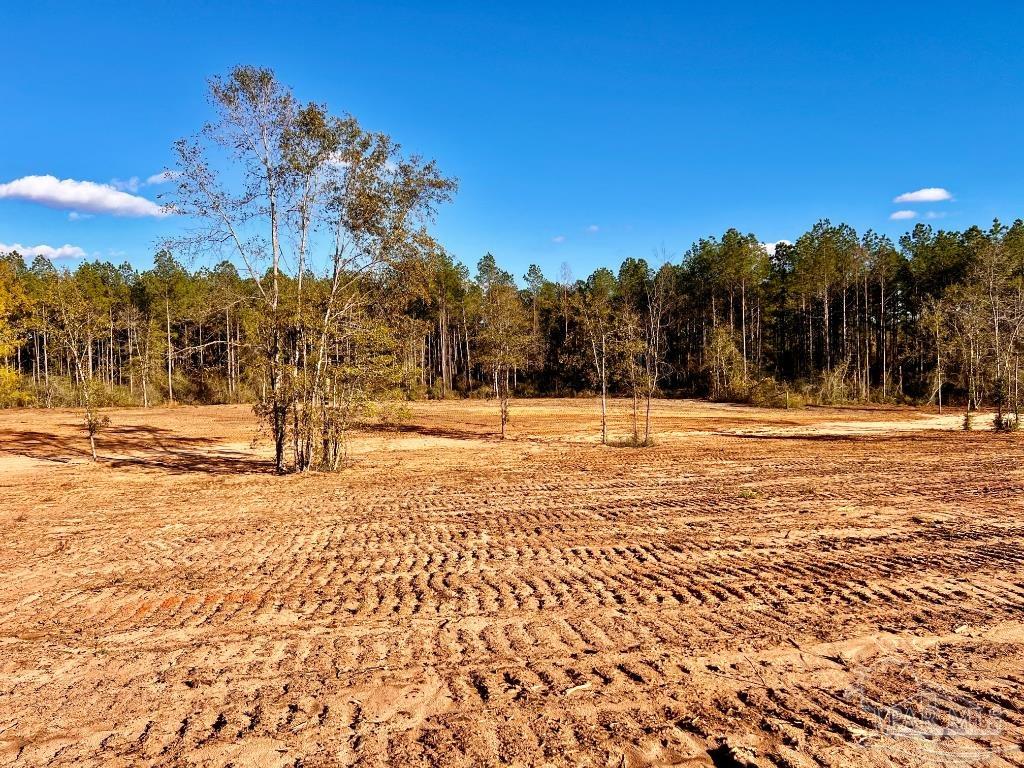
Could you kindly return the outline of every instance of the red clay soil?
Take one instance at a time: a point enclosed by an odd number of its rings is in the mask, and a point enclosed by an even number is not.
[[[351,466],[337,475],[273,476],[250,410],[243,406],[114,411],[93,465],[78,415],[69,411],[8,411],[0,418],[0,765],[419,766],[745,766],[1024,765],[1024,441],[1019,436],[957,431],[959,416],[894,409],[771,411],[689,402],[658,402],[653,413],[657,444],[645,449],[600,446],[593,400],[513,401],[510,439],[496,439],[497,408],[484,401],[416,405],[403,427],[354,437]],[[627,404],[616,401],[613,434],[625,436]]]

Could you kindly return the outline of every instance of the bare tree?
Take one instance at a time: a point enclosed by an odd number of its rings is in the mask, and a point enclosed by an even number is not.
[[[646,286],[646,313],[644,327],[644,372],[645,392],[644,445],[651,443],[651,405],[654,394],[658,391],[660,381],[664,368],[664,360],[665,346],[664,331],[665,316],[672,286],[673,274],[672,269],[663,253],[663,263]]]
[[[587,344],[590,348],[595,375],[600,392],[601,416],[601,444],[608,444],[607,424],[607,399],[609,380],[609,365],[616,328],[613,319],[613,300],[615,288],[615,277],[606,269],[598,269],[570,295],[578,315]]]
[[[399,260],[417,257],[435,206],[451,197],[456,182],[442,177],[434,163],[403,155],[388,135],[365,132],[351,116],[334,117],[318,103],[300,104],[270,70],[239,66],[225,76],[210,80],[210,97],[217,116],[197,137],[176,142],[178,173],[174,210],[189,217],[196,227],[171,245],[202,255],[232,256],[241,262],[254,284],[262,310],[256,336],[266,393],[255,408],[272,433],[276,471],[286,471],[286,446],[291,442],[294,469],[336,466],[333,447],[324,456],[323,439],[334,440],[339,426],[338,373],[345,371],[358,345],[351,344],[370,301],[363,278]],[[321,289],[313,292],[307,276],[322,266],[315,251],[328,252]]]
[[[516,370],[526,366],[531,339],[530,321],[516,288],[509,274],[492,268],[486,258],[481,263],[479,283],[482,290],[480,341],[481,349],[479,359],[490,371],[495,396],[499,404],[501,435],[505,439],[509,417],[509,402],[511,395],[511,378]]]
[[[630,307],[624,307],[615,318],[615,327],[613,360],[619,363],[619,367],[624,374],[631,398],[631,433],[630,444],[634,446],[640,445],[639,406],[641,398],[648,389],[646,382],[646,350],[645,324],[637,313]]]
[[[109,418],[100,412],[98,400],[98,384],[91,376],[88,367],[86,350],[93,313],[93,308],[75,280],[68,273],[58,273],[52,284],[51,301],[56,312],[53,328],[59,341],[73,364],[75,383],[80,405],[83,409],[83,424],[89,441],[92,460],[97,462],[96,435],[109,424]]]

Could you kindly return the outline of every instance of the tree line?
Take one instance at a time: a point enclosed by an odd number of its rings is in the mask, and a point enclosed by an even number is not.
[[[430,161],[405,153],[396,142],[316,103],[302,103],[267,70],[241,66],[209,83],[215,118],[198,133],[177,143],[173,210],[192,224],[185,234],[167,241],[148,270],[96,261],[68,270],[39,257],[28,263],[17,252],[0,257],[0,403],[7,405],[85,405],[88,414],[104,404],[252,402],[274,440],[277,469],[335,468],[343,461],[347,427],[368,417],[391,418],[394,404],[410,397],[494,396],[503,435],[511,396],[599,394],[605,442],[608,395],[629,397],[635,445],[650,441],[649,404],[655,395],[696,395],[775,406],[858,401],[958,402],[967,412],[991,406],[1001,429],[1017,425],[1024,308],[1024,221],[951,231],[920,224],[897,241],[822,219],[795,240],[767,249],[757,236],[734,229],[696,241],[683,255],[661,253],[575,279],[565,267],[555,279],[534,264],[518,280],[487,253],[472,271],[450,255],[429,231],[436,208],[451,199],[458,186]]]

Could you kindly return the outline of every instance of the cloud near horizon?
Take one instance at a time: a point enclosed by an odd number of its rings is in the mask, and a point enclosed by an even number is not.
[[[126,180],[116,179],[111,180],[110,185],[121,191],[135,193],[144,187],[163,184],[175,180],[180,177],[180,173],[173,171],[165,170],[158,173],[148,176],[145,180],[141,180],[138,176],[133,176]]]
[[[42,256],[51,260],[70,258],[84,258],[87,254],[82,248],[68,244],[63,245],[55,248],[45,244],[33,246],[25,246],[19,243],[8,244],[0,243],[0,253],[18,252],[23,256],[29,257]]]
[[[145,185],[149,186],[162,184],[177,180],[181,175],[178,171],[165,170],[149,176],[146,180]]]
[[[936,187],[923,188],[910,192],[904,193],[893,199],[893,203],[922,202],[935,202],[948,201],[953,199],[952,194],[944,188]]]
[[[772,256],[775,254],[776,248],[778,244],[783,244],[790,245],[793,243],[790,241],[785,239],[781,239],[774,242],[766,242],[762,243],[762,246],[769,255]]]
[[[32,202],[52,208],[96,214],[109,214],[122,217],[164,217],[170,215],[170,211],[148,199],[119,189],[112,185],[69,179],[58,179],[51,175],[30,175],[0,185],[0,199],[12,199]]]
[[[126,180],[124,180],[115,178],[111,180],[110,185],[116,189],[122,191],[134,193],[138,191],[142,183],[138,176],[133,176]]]

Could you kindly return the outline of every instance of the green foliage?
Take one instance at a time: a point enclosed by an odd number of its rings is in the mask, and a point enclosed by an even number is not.
[[[96,435],[110,425],[110,417],[95,410],[90,409],[85,412],[84,419],[84,423],[85,429],[91,441]]]
[[[646,438],[639,434],[635,435],[632,434],[623,438],[613,438],[606,441],[606,445],[616,448],[644,448],[653,447],[655,443],[654,439],[649,436]]]
[[[1020,415],[1013,415],[997,412],[993,420],[993,431],[1003,433],[1016,432],[1020,430]]]
[[[712,331],[704,349],[705,369],[708,379],[708,388],[712,399],[719,400],[745,402],[749,397],[751,382],[744,369],[744,361],[732,333],[728,328],[720,326]]]
[[[1019,387],[1021,292],[1024,281],[1024,223],[951,233],[920,226],[901,240],[902,250],[871,231],[858,241],[849,228],[821,221],[792,246],[780,245],[769,259],[754,237],[733,231],[696,242],[680,265],[666,264],[655,272],[643,259],[627,259],[616,273],[602,268],[577,283],[549,281],[535,264],[526,273],[523,291],[490,253],[481,258],[474,279],[425,233],[415,234],[403,255],[352,284],[364,296],[374,296],[374,315],[395,334],[394,354],[409,381],[401,397],[448,397],[488,387],[493,394],[495,365],[517,374],[520,394],[628,393],[642,390],[653,377],[645,365],[645,317],[650,307],[653,274],[663,277],[668,307],[656,387],[670,392],[705,391],[714,398],[781,406],[788,391],[791,408],[800,396],[817,403],[935,401],[941,383],[944,401],[1003,410],[1006,424],[1014,423]],[[159,252],[150,271],[88,261],[69,272],[38,258],[29,267],[17,254],[0,258],[0,353],[19,378],[6,375],[4,406],[76,404],[77,355],[87,376],[101,381],[109,403],[160,404],[172,391],[179,402],[248,402],[263,395],[270,371],[260,360],[269,326],[259,287],[266,273],[243,275],[229,262],[190,272],[168,251]],[[303,298],[322,308],[330,289],[330,276],[306,273]],[[295,277],[279,276],[280,311],[293,313],[298,291]],[[515,329],[494,324],[497,316],[515,317]],[[501,339],[512,330],[516,343],[502,346]],[[812,382],[805,393],[796,382]]]
[[[806,401],[802,393],[792,390],[788,384],[782,384],[772,377],[764,377],[750,387],[746,401],[750,404],[757,407],[783,409],[801,409],[806,407]]]
[[[35,395],[25,377],[9,366],[0,366],[0,408],[25,407],[34,405],[36,401]]]
[[[852,399],[849,378],[850,363],[846,359],[831,369],[820,372],[817,382],[817,393],[816,398],[819,405],[840,405],[848,402]]]

